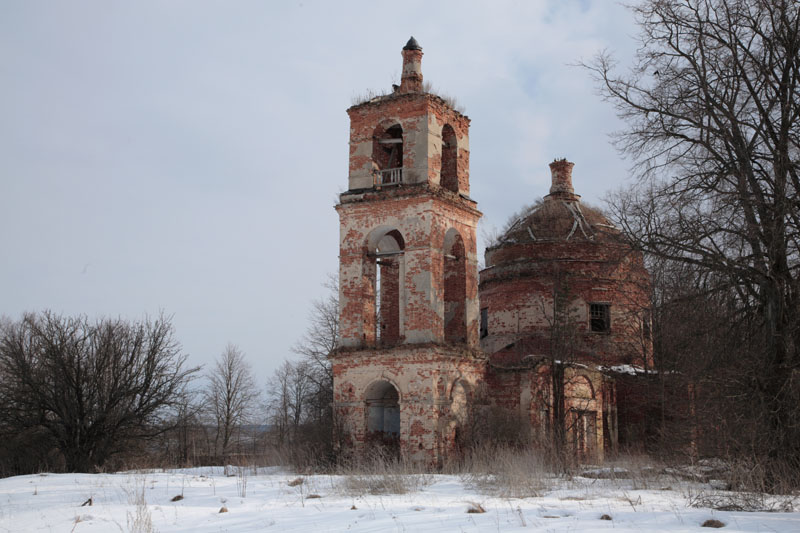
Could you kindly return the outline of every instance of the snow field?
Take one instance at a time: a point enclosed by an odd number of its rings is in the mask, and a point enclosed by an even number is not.
[[[301,477],[274,469],[230,468],[231,475],[227,477],[221,467],[107,474],[39,474],[0,479],[0,531],[16,532],[37,531],[70,532],[186,531],[191,533],[265,531],[311,531],[317,533],[332,531],[398,532],[453,531],[475,532],[498,531],[613,531],[617,532],[708,531],[700,525],[711,518],[725,523],[724,531],[800,533],[800,512],[737,512],[688,507],[688,503],[697,491],[712,490],[708,485],[656,478],[644,488],[630,480],[588,479],[552,479],[539,497],[505,498],[490,495],[471,484],[465,476],[445,475],[425,475],[409,483],[418,490],[404,494],[368,494],[367,475],[358,477],[319,475]],[[485,513],[467,513],[469,507],[483,507]],[[182,493],[183,500],[171,501]],[[93,504],[81,506],[91,498]]]

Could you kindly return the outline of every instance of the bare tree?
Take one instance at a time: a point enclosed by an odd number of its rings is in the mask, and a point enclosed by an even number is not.
[[[267,404],[268,420],[274,431],[276,440],[278,445],[286,445],[289,441],[289,434],[290,422],[292,417],[291,408],[291,378],[294,369],[292,363],[288,361],[285,361],[273,374],[267,383]]]
[[[294,353],[301,356],[304,366],[302,374],[312,383],[309,390],[310,397],[306,401],[310,417],[319,423],[329,419],[332,415],[331,409],[333,398],[333,381],[332,366],[327,356],[336,348],[338,340],[339,314],[338,285],[338,277],[330,274],[323,286],[327,291],[326,295],[312,302],[312,308],[307,329],[302,338],[292,349]]]
[[[300,361],[286,361],[274,373],[267,384],[267,405],[270,422],[278,445],[292,447],[292,461],[322,461],[331,454],[335,426],[332,407],[333,395],[333,378],[332,369],[328,356],[336,347],[338,339],[338,280],[332,274],[323,286],[328,290],[325,296],[313,302],[307,329],[301,340],[291,350],[300,357]]]
[[[200,438],[205,429],[200,416],[203,408],[203,399],[201,391],[189,387],[185,387],[179,394],[174,410],[173,430],[165,434],[162,441],[161,450],[164,457],[170,464],[177,464],[188,465],[193,464],[198,454],[198,448],[202,448],[204,440]]]
[[[0,418],[5,421],[4,428],[19,432],[37,430],[48,437],[50,443],[62,453],[67,470],[87,471],[105,464],[112,455],[123,451],[132,440],[151,438],[170,428],[170,410],[179,401],[179,394],[198,368],[185,368],[186,357],[175,340],[169,318],[162,316],[153,321],[133,322],[105,319],[92,323],[85,317],[68,318],[45,312],[39,315],[27,314],[18,322],[4,321],[0,341]]]
[[[548,318],[550,322],[548,359],[550,368],[550,382],[552,423],[551,436],[553,447],[560,456],[561,464],[567,464],[567,442],[568,422],[566,408],[566,398],[565,367],[575,358],[575,354],[580,348],[578,338],[576,334],[577,322],[571,300],[571,296],[567,276],[563,273],[556,271],[553,277],[552,310],[552,316]]]
[[[255,406],[258,398],[258,391],[252,376],[251,368],[242,351],[232,344],[228,344],[207,377],[206,401],[217,427],[215,443],[216,453],[227,456],[230,451],[231,438],[236,430],[249,419],[252,410]]]
[[[796,377],[800,371],[800,205],[797,200],[800,184],[800,4],[790,0],[648,0],[633,7],[642,29],[642,42],[635,65],[629,75],[616,75],[612,58],[602,55],[590,67],[600,82],[604,96],[613,103],[629,127],[617,136],[618,147],[635,161],[639,185],[612,198],[613,216],[641,249],[663,259],[693,266],[700,295],[724,299],[729,323],[737,324],[739,345],[753,348],[744,354],[739,346],[735,352],[746,359],[747,378],[739,382],[740,404],[761,406],[754,420],[764,438],[756,451],[778,470],[785,459],[794,471],[800,471],[800,385]]]
[[[315,382],[310,378],[309,365],[306,361],[295,362],[285,361],[282,366],[277,369],[268,383],[267,390],[269,399],[268,408],[271,423],[277,431],[279,444],[286,444],[297,443],[298,435],[302,424],[318,422],[312,415],[309,408],[312,398],[317,392]]]
[[[550,452],[556,466],[566,468],[577,460],[593,460],[592,435],[583,436],[578,434],[577,425],[590,406],[588,401],[579,401],[571,397],[574,388],[584,382],[583,373],[577,369],[584,369],[588,350],[579,326],[580,321],[574,295],[570,286],[570,275],[554,267],[550,273],[551,292],[550,299],[540,298],[542,312],[548,324],[547,332],[540,342],[543,349],[543,363],[547,369],[548,384],[542,383],[545,393],[542,398],[548,419],[539,421],[545,426],[550,446]]]

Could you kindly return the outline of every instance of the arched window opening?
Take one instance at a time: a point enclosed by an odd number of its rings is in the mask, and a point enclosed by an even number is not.
[[[444,268],[444,331],[445,341],[455,343],[466,342],[467,337],[466,316],[466,256],[463,240],[456,230],[450,229],[445,237]]]
[[[403,253],[405,245],[402,235],[395,229],[379,231],[373,235],[368,244],[367,257],[365,261],[366,291],[364,321],[364,339],[369,344],[392,345],[401,341],[401,279],[403,268]]]
[[[401,125],[397,124],[385,129],[381,125],[376,128],[373,138],[373,149],[372,158],[373,162],[374,184],[379,186],[400,184],[402,180],[403,154],[403,133]]]
[[[580,402],[589,402],[593,400],[595,396],[594,389],[590,380],[584,376],[580,375],[572,378],[566,385],[568,398],[572,399],[576,404]]]
[[[442,134],[442,162],[440,178],[440,183],[442,187],[454,192],[458,192],[459,188],[458,184],[457,163],[457,141],[455,133],[451,126],[448,124],[443,127]]]
[[[404,245],[403,238],[397,230],[390,231],[379,241],[376,256],[377,269],[376,292],[377,329],[376,336],[380,344],[388,345],[396,343],[400,338],[400,268]]]
[[[366,391],[367,441],[372,444],[395,450],[399,450],[400,422],[399,393],[395,387],[388,381],[382,380],[373,383]]]

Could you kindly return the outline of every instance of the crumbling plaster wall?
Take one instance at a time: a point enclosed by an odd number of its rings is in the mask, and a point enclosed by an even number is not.
[[[453,386],[459,382],[466,385],[470,396],[483,380],[485,365],[483,360],[475,358],[475,354],[436,345],[418,345],[371,351],[354,351],[342,350],[333,355],[333,371],[336,384],[334,394],[337,422],[341,426],[348,445],[357,451],[363,451],[367,442],[366,390],[376,381],[387,381],[395,387],[399,394],[400,420],[400,451],[406,458],[433,463],[441,459],[452,448],[455,436],[456,415],[451,412]]]
[[[449,108],[437,97],[433,96],[429,99],[430,103],[428,119],[428,180],[431,185],[441,186],[440,180],[442,165],[443,140],[442,131],[445,125],[449,124],[454,130],[457,142],[457,160],[456,164],[458,179],[458,192],[464,195],[469,196],[469,141],[468,132],[470,121],[467,117]]]
[[[491,404],[503,408],[507,413],[518,414],[518,422],[527,432],[532,442],[548,443],[549,435],[546,429],[554,427],[553,412],[552,406],[556,400],[553,396],[552,387],[552,375],[550,371],[549,363],[545,361],[536,365],[521,365],[515,368],[501,368],[494,366],[488,368],[485,380]],[[564,395],[562,399],[564,407],[567,444],[573,447],[576,434],[571,417],[577,412],[587,411],[597,413],[595,433],[586,437],[594,440],[595,459],[602,461],[605,449],[613,447],[617,435],[613,435],[614,442],[604,442],[604,434],[607,417],[604,413],[609,413],[612,419],[616,420],[616,412],[612,413],[606,397],[610,388],[613,390],[613,382],[608,380],[601,372],[579,365],[564,367]]]
[[[626,247],[605,242],[592,243],[540,242],[509,245],[487,252],[487,268],[481,272],[480,291],[481,307],[488,309],[488,336],[482,339],[482,347],[488,353],[492,353],[517,340],[532,335],[547,335],[553,323],[553,295],[557,282],[564,283],[569,300],[570,319],[582,350],[574,356],[599,364],[635,364],[652,363],[651,343],[643,328],[649,306],[649,278],[642,264],[641,256]],[[610,303],[611,329],[608,333],[592,333],[590,326],[589,303]]]
[[[453,227],[462,237],[466,255],[465,267],[468,271],[465,298],[467,329],[467,345],[478,346],[477,242],[475,236],[479,213],[470,206],[454,205],[450,197],[437,198],[418,190],[395,189],[380,192],[353,195],[338,205],[340,218],[340,345],[351,347],[368,345],[369,336],[365,330],[365,313],[374,312],[366,300],[375,293],[366,286],[375,282],[364,275],[364,262],[369,261],[367,244],[373,231],[399,230],[405,242],[401,265],[400,312],[400,340],[409,343],[444,342],[444,244],[446,232]]]
[[[373,171],[373,138],[377,124],[386,129],[398,123],[403,131],[403,163],[404,183],[411,184],[427,182],[435,187],[439,186],[442,156],[442,129],[446,123],[454,129],[457,139],[458,157],[457,161],[459,190],[464,195],[469,195],[469,143],[468,138],[469,118],[449,108],[439,96],[422,93],[407,93],[375,98],[371,101],[352,107],[348,111],[350,118],[350,147],[349,190],[358,190],[372,188],[374,182]]]

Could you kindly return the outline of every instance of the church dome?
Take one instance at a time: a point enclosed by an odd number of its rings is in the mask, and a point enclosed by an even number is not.
[[[617,233],[616,229],[598,209],[584,205],[580,201],[572,199],[563,199],[550,195],[539,201],[522,212],[521,216],[512,223],[499,239],[499,245],[505,244],[544,241],[566,241],[573,242],[601,240],[611,232]]]
[[[493,362],[503,365],[521,365],[535,360],[527,357],[547,354],[550,346],[557,294],[566,298],[565,310],[575,336],[570,348],[571,356],[583,364],[598,365],[641,363],[648,355],[640,349],[646,310],[649,304],[649,280],[642,256],[600,210],[582,204],[572,188],[572,163],[563,159],[551,162],[552,184],[548,195],[513,218],[497,242],[485,251],[485,268],[480,272],[479,291],[483,325],[481,346]]]
[[[616,252],[617,245],[628,246],[621,238],[621,232],[605,216],[600,210],[580,203],[580,196],[573,192],[571,171],[574,164],[564,159],[551,162],[552,184],[549,194],[521,212],[498,238],[495,244],[488,247],[486,253],[486,267],[493,267],[525,260],[571,260],[578,256],[599,258]],[[488,271],[486,277],[492,277]]]
[[[619,232],[598,209],[581,204],[579,195],[575,194],[572,187],[571,174],[573,163],[563,159],[550,164],[552,175],[552,184],[549,195],[524,210],[508,227],[498,239],[498,245],[545,241],[557,241],[572,242],[605,240],[611,233],[615,234]]]

